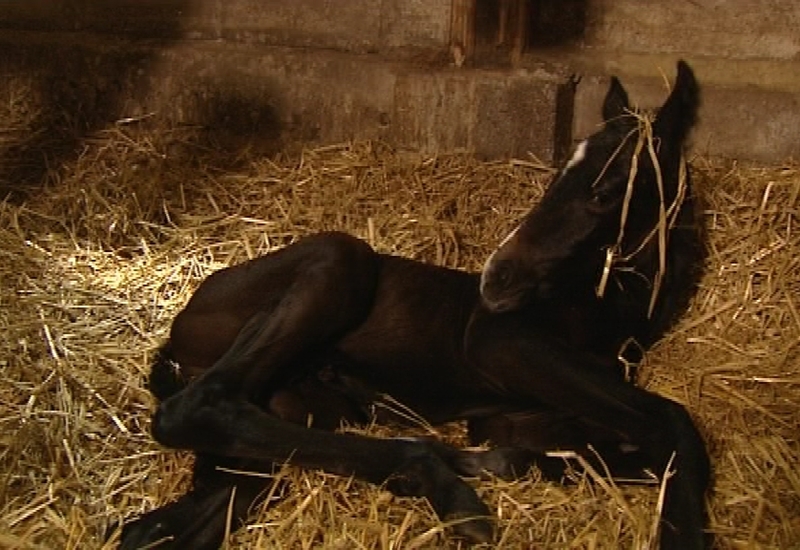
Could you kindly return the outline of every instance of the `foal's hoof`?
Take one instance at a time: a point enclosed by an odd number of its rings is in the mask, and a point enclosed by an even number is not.
[[[470,543],[474,544],[489,543],[493,541],[494,537],[494,529],[493,522],[488,519],[485,514],[483,517],[469,516],[460,515],[452,515],[446,518],[446,522],[451,526],[452,534],[456,537],[464,539]]]
[[[438,487],[438,491],[428,499],[445,523],[449,525],[453,535],[475,544],[492,542],[494,535],[494,526],[489,508],[478,496],[472,487],[460,478],[454,476]]]
[[[472,487],[459,477],[434,453],[411,457],[387,482],[386,488],[398,496],[419,496],[426,497],[439,518],[448,525],[451,533],[472,543],[481,543],[490,542],[493,538],[493,525],[489,508],[482,501]]]
[[[226,508],[229,492],[224,488],[218,491],[202,495],[196,492],[191,492],[164,506],[150,511],[124,525],[120,537],[120,550],[156,549],[161,550],[217,550],[223,542],[226,530]]]
[[[125,524],[122,529],[119,550],[137,550],[143,548],[153,548],[166,549],[172,546],[170,543],[174,538],[168,531],[166,524],[158,521],[147,521],[147,515],[142,518]]]

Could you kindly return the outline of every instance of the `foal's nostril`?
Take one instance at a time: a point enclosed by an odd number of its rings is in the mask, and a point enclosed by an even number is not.
[[[510,286],[513,281],[514,275],[512,263],[507,260],[502,260],[497,262],[492,271],[492,277],[495,288],[504,289]]]
[[[519,281],[517,271],[513,261],[505,259],[498,259],[493,257],[487,262],[487,266],[482,274],[480,290],[483,302],[492,311],[505,311],[516,306],[518,302],[519,289],[517,287]]]

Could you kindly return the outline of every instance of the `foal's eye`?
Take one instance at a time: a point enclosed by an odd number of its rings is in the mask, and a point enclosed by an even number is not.
[[[603,207],[613,204],[624,195],[624,191],[625,181],[611,181],[605,180],[592,187],[590,200],[592,205],[598,207]]]
[[[607,204],[613,200],[614,196],[613,192],[606,188],[596,188],[592,190],[591,202],[596,205],[601,206]]]

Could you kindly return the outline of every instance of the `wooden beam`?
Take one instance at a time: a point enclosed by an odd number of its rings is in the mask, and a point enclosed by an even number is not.
[[[475,47],[475,24],[476,0],[452,0],[451,11],[450,45],[455,64],[459,66],[465,63],[469,63],[473,59]]]

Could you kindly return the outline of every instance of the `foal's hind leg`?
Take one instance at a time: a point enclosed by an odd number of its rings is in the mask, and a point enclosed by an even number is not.
[[[332,349],[339,337],[361,324],[371,309],[381,259],[362,241],[340,234],[324,234],[308,238],[275,254],[218,273],[206,280],[174,322],[171,333],[171,352],[181,366],[213,362],[182,389],[161,403],[153,420],[153,432],[156,439],[169,446],[216,452],[216,446],[226,439],[220,432],[234,431],[233,419],[225,416],[231,405],[248,402],[257,410],[256,403],[265,406],[272,393],[289,379],[304,375],[294,371],[312,362],[314,357]],[[207,352],[201,357],[193,350],[200,345]],[[197,424],[199,418],[205,418],[209,429]],[[209,440],[201,442],[205,434]]]
[[[214,549],[220,546],[226,532],[235,530],[246,518],[248,512],[268,492],[278,499],[282,493],[272,485],[278,482],[264,475],[276,467],[272,462],[249,461],[199,454],[195,462],[191,490],[177,500],[126,524],[121,536],[123,550],[145,547],[160,540],[166,541],[158,548],[173,548]],[[312,423],[315,427],[332,430],[338,427],[345,421],[354,424],[365,420],[358,400],[331,381],[332,375],[324,376],[313,373],[274,392],[269,401],[268,409],[270,413],[301,425]],[[151,387],[157,394],[166,395],[164,389],[172,387],[173,383],[161,368],[168,355],[162,349],[154,365]],[[234,475],[230,470],[244,472]]]
[[[338,339],[362,323],[371,309],[380,268],[380,257],[364,242],[345,234],[327,233],[306,238],[276,253],[214,273],[205,280],[173,322],[170,338],[171,353],[190,378],[205,384],[191,383],[174,398],[188,401],[194,387],[220,383],[228,397],[238,394],[256,400],[283,373],[310,363],[308,359],[332,347]]]
[[[326,234],[310,238],[272,255],[216,273],[205,281],[173,323],[170,341],[158,352],[149,381],[150,389],[162,402],[159,408],[191,414],[193,408],[219,400],[233,402],[259,398],[265,407],[272,405],[268,395],[278,396],[275,414],[286,414],[286,390],[276,392],[277,376],[287,375],[283,371],[303,363],[303,359],[359,323],[368,312],[376,279],[377,257],[365,243],[341,234]],[[234,519],[238,523],[265,484],[262,480],[227,474],[205,466],[197,471],[194,488],[178,501],[154,512],[129,525],[123,535],[123,548],[134,548],[145,542],[153,542],[164,533],[180,543],[176,547],[217,547],[224,532],[226,512],[234,485],[238,488],[234,502]],[[207,445],[187,446],[209,455],[199,463],[208,463],[211,456],[224,454],[225,433],[217,440],[212,430]],[[321,408],[316,400],[307,410],[321,412],[317,417],[329,417],[347,409],[334,407]],[[224,416],[216,416],[209,426],[193,425],[187,428],[205,435],[215,421],[226,422]],[[269,470],[273,461],[256,459],[256,465]],[[161,425],[156,421],[153,429],[157,439]],[[183,432],[181,438],[190,440],[193,435]],[[173,425],[181,426],[180,417]]]
[[[228,530],[233,531],[245,520],[250,509],[275,481],[269,477],[226,472],[218,468],[225,467],[235,470],[260,472],[265,470],[264,465],[250,461],[234,460],[199,454],[194,467],[192,488],[176,501],[154,510],[124,525],[120,538],[120,550],[134,550],[155,545],[160,549],[172,549],[215,550],[220,547]]]
[[[452,529],[455,533],[475,542],[488,542],[492,535],[492,527],[487,518],[489,510],[469,485],[457,476],[441,451],[441,446],[419,441],[374,438],[351,434],[336,433],[298,426],[274,417],[251,403],[241,399],[228,399],[222,394],[217,394],[217,399],[206,402],[194,402],[187,411],[175,410],[181,403],[167,401],[159,410],[152,424],[155,438],[168,446],[182,447],[234,457],[293,464],[301,467],[318,469],[340,475],[350,476],[376,484],[386,484],[386,488],[400,496],[421,496],[427,498],[442,520],[461,519]]]
[[[204,283],[173,325],[172,338],[173,352],[192,358],[191,344],[197,340],[210,352],[219,349],[233,327],[237,329],[231,343],[214,363],[185,387],[160,405],[152,420],[153,437],[166,446],[213,454],[272,462],[287,462],[385,485],[396,494],[426,496],[442,519],[467,516],[473,518],[454,527],[455,532],[478,542],[491,538],[491,525],[485,518],[489,511],[471,488],[453,472],[432,447],[423,442],[384,440],[305,428],[274,417],[260,406],[289,374],[288,369],[299,368],[307,359],[331,348],[340,337],[360,324],[371,310],[381,259],[365,244],[345,235],[329,234],[309,238],[275,255],[223,273]],[[215,319],[221,327],[215,331]]]

